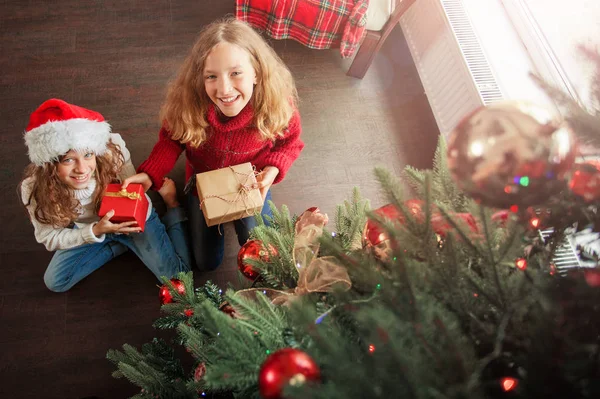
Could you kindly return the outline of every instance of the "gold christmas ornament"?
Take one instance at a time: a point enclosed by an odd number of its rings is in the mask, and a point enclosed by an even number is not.
[[[479,108],[462,120],[450,134],[447,153],[449,168],[457,185],[468,194],[485,205],[508,209],[512,205],[525,206],[539,204],[566,187],[566,175],[574,163],[576,152],[576,143],[574,134],[566,123],[558,121],[549,110],[532,104],[521,102],[503,102]]]

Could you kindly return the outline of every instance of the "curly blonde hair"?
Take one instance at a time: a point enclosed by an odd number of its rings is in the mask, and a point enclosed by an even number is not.
[[[57,166],[63,157],[56,162],[49,162],[39,166],[32,163],[25,169],[24,176],[18,187],[19,196],[21,196],[21,188],[24,181],[31,178],[31,194],[24,202],[22,197],[21,202],[27,207],[31,205],[33,200],[35,204],[33,215],[40,223],[49,224],[55,227],[67,227],[78,218],[77,207],[81,204],[73,195],[73,189],[60,180],[57,173]],[[99,207],[102,197],[107,185],[118,180],[118,174],[125,162],[124,156],[119,146],[109,141],[107,145],[107,151],[102,155],[96,155],[96,169],[95,173],[96,185],[92,198],[96,211]]]
[[[291,72],[276,53],[263,39],[260,35],[244,22],[229,18],[214,22],[203,29],[180,69],[178,75],[169,85],[166,98],[160,113],[161,122],[169,129],[172,139],[196,147],[206,140],[208,124],[207,117],[207,108],[213,104],[205,90],[203,74],[206,58],[215,45],[225,42],[236,45],[249,52],[251,63],[257,75],[257,82],[251,100],[254,112],[254,125],[260,132],[263,139],[273,140],[283,135],[283,131],[287,126],[297,106],[297,92]]]

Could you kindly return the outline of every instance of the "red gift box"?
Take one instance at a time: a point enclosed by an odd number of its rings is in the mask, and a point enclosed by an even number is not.
[[[121,184],[108,184],[97,216],[104,217],[112,208],[115,212],[110,221],[114,223],[119,223],[131,221],[136,221],[142,232],[144,231],[147,213],[149,205],[142,185],[133,183],[124,190],[121,189]]]

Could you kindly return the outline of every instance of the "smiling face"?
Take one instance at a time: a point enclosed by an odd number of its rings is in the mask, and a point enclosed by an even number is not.
[[[226,42],[222,42],[213,47],[206,59],[204,69],[204,84],[206,92],[209,97],[227,117],[233,117],[239,114],[242,109],[247,105],[251,98],[257,80],[256,76],[256,72],[251,63],[250,55],[247,51],[236,45]]]
[[[94,153],[81,153],[71,150],[60,159],[57,166],[57,172],[59,179],[73,189],[83,189],[87,187],[96,169],[96,157]]]

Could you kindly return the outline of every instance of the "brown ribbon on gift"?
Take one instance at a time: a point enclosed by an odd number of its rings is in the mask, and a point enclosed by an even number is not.
[[[237,291],[236,294],[251,298],[255,297],[257,291],[263,291],[274,305],[288,304],[294,299],[306,294],[317,292],[330,292],[336,287],[346,290],[350,289],[352,284],[345,268],[339,264],[336,258],[331,256],[323,257],[317,257],[319,246],[319,238],[323,232],[323,228],[328,221],[327,216],[318,212],[305,213],[298,218],[296,225],[296,236],[294,242],[293,256],[296,267],[300,270],[296,288],[284,291],[264,288],[254,288]]]
[[[248,208],[256,208],[256,204],[253,199],[250,198],[249,193],[251,190],[259,188],[257,183],[248,184],[250,176],[259,174],[255,170],[255,165],[251,172],[246,174],[235,171],[230,165],[229,168],[234,174],[238,180],[240,187],[235,198],[233,200],[229,200],[219,195],[210,195],[206,196],[201,200],[199,205],[200,209],[205,201],[210,198],[218,198],[230,204],[230,208],[226,211],[218,225],[219,234],[222,234],[220,228],[222,221],[228,213],[231,206],[241,200],[243,203],[248,217],[253,215],[248,210]],[[240,180],[239,176],[243,176],[243,180]],[[251,203],[247,204],[250,199]],[[228,193],[224,195],[231,194],[232,193]]]
[[[103,195],[105,196],[112,197],[119,197],[126,198],[134,200],[137,200],[141,198],[140,194],[136,192],[129,192],[125,189],[121,189],[120,191],[116,192],[107,192]]]

